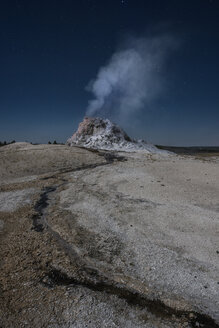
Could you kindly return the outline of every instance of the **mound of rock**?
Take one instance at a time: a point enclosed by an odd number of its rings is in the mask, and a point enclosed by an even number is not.
[[[153,145],[149,144],[142,140],[137,141],[132,139],[117,125],[113,123],[108,119],[85,117],[83,121],[79,125],[78,130],[74,133],[72,137],[67,140],[67,145],[72,146],[76,145],[88,148],[111,150],[131,151],[144,150],[148,152],[161,152]]]

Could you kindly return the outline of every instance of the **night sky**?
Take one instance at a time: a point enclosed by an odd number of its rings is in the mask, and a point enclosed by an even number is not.
[[[213,0],[87,0],[65,0],[11,1],[0,1],[0,141],[10,140],[46,143],[50,141],[65,142],[68,137],[72,135],[78,124],[85,115],[89,100],[94,97],[86,88],[90,81],[96,78],[99,70],[107,63],[123,42],[131,37],[148,39],[165,34],[172,38],[177,45],[168,57],[162,69],[163,92],[159,94],[149,103],[130,115],[124,115],[124,120],[120,117],[118,122],[132,137],[143,138],[155,144],[172,145],[190,145],[219,146],[219,0]]]

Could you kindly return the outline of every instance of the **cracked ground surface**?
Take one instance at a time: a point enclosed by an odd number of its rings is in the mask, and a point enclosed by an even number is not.
[[[219,320],[218,307],[218,258],[219,254],[218,243],[219,218],[218,205],[219,184],[217,179],[219,171],[217,160],[198,160],[192,157],[146,155],[138,153],[129,154],[96,152],[73,147],[45,145],[16,144],[0,148],[0,179],[0,236],[1,258],[0,295],[1,327],[149,327],[153,328],[182,327],[218,327]]]

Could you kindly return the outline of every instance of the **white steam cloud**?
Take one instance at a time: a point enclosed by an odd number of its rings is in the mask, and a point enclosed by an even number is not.
[[[161,95],[164,89],[164,81],[162,75],[163,68],[167,58],[176,44],[175,40],[168,36],[160,36],[162,37],[132,39],[121,49],[114,54],[106,66],[101,67],[95,80],[90,82],[87,88],[88,91],[92,92],[94,99],[89,102],[86,114],[92,116],[102,113],[112,114],[123,117],[144,108],[146,109],[150,103]]]

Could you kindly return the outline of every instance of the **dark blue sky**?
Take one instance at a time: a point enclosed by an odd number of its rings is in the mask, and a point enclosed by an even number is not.
[[[13,1],[7,0],[0,3],[0,127],[0,141],[9,140],[40,142],[57,141],[64,142],[74,131],[79,123],[84,117],[88,101],[92,97],[85,89],[89,81],[96,77],[98,71],[110,58],[123,38],[131,35],[148,36],[152,30],[163,29],[178,40],[180,45],[170,58],[165,68],[165,79],[166,83],[165,94],[151,104],[150,109],[138,111],[134,122],[124,122],[123,127],[134,137],[144,138],[154,143],[170,145],[219,145],[219,0],[185,0],[181,1],[171,0],[77,0],[41,1],[21,0]]]

